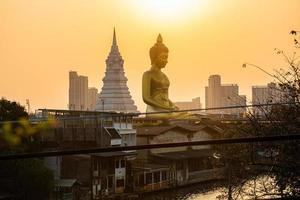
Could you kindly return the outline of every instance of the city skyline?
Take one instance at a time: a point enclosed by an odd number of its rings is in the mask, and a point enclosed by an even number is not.
[[[170,50],[168,66],[164,70],[168,75],[171,82],[170,89],[170,97],[175,101],[188,101],[197,96],[204,100],[204,88],[207,83],[207,77],[212,74],[221,74],[225,83],[232,82],[239,84],[241,93],[246,95],[251,100],[251,85],[265,85],[273,79],[256,68],[251,67],[244,69],[240,66],[245,62],[249,62],[259,65],[269,72],[284,65],[283,58],[272,50],[276,47],[288,52],[292,51],[292,39],[289,34],[290,30],[300,27],[299,21],[300,15],[297,9],[300,5],[300,1],[275,1],[271,4],[267,2],[253,1],[238,2],[234,1],[221,2],[211,1],[201,4],[198,15],[195,11],[191,16],[184,15],[183,20],[176,18],[176,24],[167,22],[172,20],[172,12],[165,16],[160,16],[157,12],[153,18],[146,16],[142,18],[134,11],[143,9],[129,3],[125,5],[116,1],[97,1],[82,5],[78,1],[57,3],[49,1],[38,2],[30,0],[26,1],[0,1],[0,27],[4,30],[0,39],[0,73],[5,75],[0,82],[0,95],[8,99],[17,101],[25,105],[25,100],[29,98],[32,110],[40,108],[67,108],[68,98],[68,82],[67,73],[71,70],[77,71],[89,77],[91,85],[99,89],[103,86],[100,84],[105,68],[105,59],[110,48],[111,32],[115,25],[119,39],[119,47],[125,61],[125,69],[131,93],[140,111],[146,110],[141,97],[141,77],[143,72],[150,67],[149,49],[155,40],[157,34],[161,33],[167,46]],[[263,14],[268,7],[268,15]],[[255,81],[248,76],[255,76]],[[187,91],[183,88],[192,88]],[[137,27],[131,29],[127,27]]]
[[[300,0],[134,0],[62,0],[0,0],[0,147],[1,151],[0,160],[0,196],[6,199],[21,199],[44,200],[48,199],[105,200],[192,200],[287,199],[300,199],[300,125]]]
[[[276,87],[276,83],[272,82],[262,85],[252,85],[251,98],[239,93],[239,85],[235,83],[225,84],[221,82],[221,76],[217,74],[208,76],[208,83],[205,87],[205,98],[202,103],[200,97],[195,97],[190,100],[174,102],[175,105],[181,110],[198,109],[233,106],[242,106],[252,104],[256,105],[260,104],[284,102],[283,93],[282,91],[273,91],[272,88]],[[79,75],[74,71],[69,71],[69,100],[68,109],[71,110],[91,111],[95,110],[100,111],[104,110],[107,111],[126,112],[136,112],[138,111],[112,110],[105,110],[104,108],[105,105],[101,97],[101,89],[98,94],[98,88],[88,86],[88,77],[86,76]],[[211,111],[207,111],[208,113],[221,114],[242,114],[246,112],[246,108],[241,108],[239,109],[219,110]],[[113,92],[107,91],[111,94],[117,95],[120,91],[117,90]],[[253,113],[258,113],[257,108],[253,108]],[[125,106],[125,102],[118,104],[117,107],[121,105]],[[96,105],[97,100],[99,105],[97,110]],[[113,106],[111,101],[110,102],[108,107]],[[80,79],[85,79],[86,83],[85,83]],[[83,101],[85,102],[81,105],[79,102]],[[82,90],[86,90],[86,95]],[[76,78],[77,82],[72,79]],[[113,66],[109,65],[109,69]],[[78,103],[69,103],[71,102],[76,102]],[[115,82],[114,84],[120,84]],[[84,98],[88,98],[84,101]],[[202,107],[203,104],[206,106]],[[123,86],[127,88],[126,85]],[[104,75],[103,79],[105,79]]]

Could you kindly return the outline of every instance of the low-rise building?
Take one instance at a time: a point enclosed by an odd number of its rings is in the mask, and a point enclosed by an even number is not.
[[[223,114],[238,115],[242,115],[246,112],[246,108],[241,106],[246,106],[246,96],[244,95],[240,95],[239,92],[239,86],[236,84],[221,84],[221,76],[219,75],[211,75],[208,80],[208,86],[205,87],[205,102],[206,108],[209,110],[205,111],[210,114]],[[230,108],[222,109],[224,107],[228,107]],[[238,108],[235,108],[236,105]],[[213,108],[214,109],[209,109],[209,108]],[[219,108],[221,109],[216,109]]]
[[[92,199],[102,199],[103,197],[107,197],[115,194],[124,193],[126,189],[130,187],[130,183],[127,179],[128,175],[127,176],[128,170],[127,163],[132,157],[136,155],[136,152],[112,152],[110,153],[98,153],[91,155],[92,170]]]
[[[133,161],[131,167],[132,175],[133,183],[132,181],[133,187],[133,191],[136,192],[148,192],[163,189],[169,188],[172,184],[172,178],[170,175],[170,167],[167,165],[157,164],[153,163],[149,163],[142,161]]]
[[[89,87],[91,88],[88,88],[88,104],[87,106],[88,110],[93,111],[95,110],[97,98],[98,98],[98,92],[97,88],[93,87]]]
[[[192,99],[192,101],[180,102],[175,102],[175,104],[179,109],[180,110],[188,110],[197,109],[201,109],[202,107],[200,100],[200,97],[199,97]]]
[[[46,117],[50,115],[54,117],[56,122],[55,127],[46,134],[41,136],[39,141],[43,149],[67,149],[99,147],[125,146],[130,145],[136,145],[136,131],[132,125],[133,117],[136,114],[123,116],[118,113],[112,112],[83,111],[61,110],[56,110],[42,109],[42,116]],[[54,170],[57,181],[65,179],[75,179],[82,183],[82,187],[90,187],[92,198],[95,199],[102,198],[102,196],[112,195],[124,192],[127,186],[126,181],[127,173],[126,164],[127,160],[131,160],[135,159],[136,151],[128,151],[124,152],[112,152],[88,155],[73,155],[49,158],[45,160],[45,165]]]
[[[137,160],[144,160],[145,166],[149,163],[153,164],[157,164],[165,167],[165,169],[169,169],[166,176],[167,178],[163,181],[166,181],[169,187],[180,185],[184,185],[204,181],[223,178],[222,173],[224,169],[223,167],[215,167],[220,165],[218,159],[214,158],[214,153],[211,149],[211,145],[203,145],[205,146],[178,147],[153,149],[140,151],[137,157]],[[137,143],[141,145],[144,144],[158,144],[169,143],[198,141],[216,138],[220,137],[222,134],[222,129],[215,126],[201,125],[177,124],[172,124],[174,125],[150,127],[141,127],[137,128]],[[150,175],[146,175],[143,188],[154,188],[147,185],[153,185],[153,180]],[[150,169],[150,174],[155,169]],[[144,171],[146,171],[145,167]]]
[[[254,105],[267,104],[285,102],[286,100],[286,96],[285,98],[284,93],[279,87],[276,83],[270,83],[264,86],[252,86],[252,104]],[[253,114],[259,116],[263,116],[267,115],[270,111],[272,107],[273,106],[256,106],[252,108]]]

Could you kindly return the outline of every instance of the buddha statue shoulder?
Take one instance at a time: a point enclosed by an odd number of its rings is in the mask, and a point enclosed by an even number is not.
[[[151,68],[143,74],[142,83],[142,91],[143,101],[147,104],[147,108],[146,113],[155,112],[170,111],[177,110],[179,109],[175,105],[169,98],[168,92],[170,84],[168,77],[161,71],[165,67],[168,62],[168,54],[169,50],[163,43],[161,35],[159,34],[157,41],[150,49]],[[162,117],[162,115],[159,116]]]

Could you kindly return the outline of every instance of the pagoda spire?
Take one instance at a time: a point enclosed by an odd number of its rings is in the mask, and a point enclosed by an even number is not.
[[[106,61],[111,63],[112,62],[117,59],[118,60],[122,60],[121,53],[120,55],[119,49],[117,44],[116,35],[115,27],[114,26],[113,33],[113,38],[111,47],[110,52]],[[106,65],[109,66],[111,65]]]
[[[125,75],[124,66],[123,68],[124,61],[121,55],[117,45],[116,34],[115,27],[113,33],[113,39],[110,51],[108,56],[106,60],[106,69],[104,78],[102,79],[103,83],[101,91],[98,99],[97,100],[95,110],[100,111],[105,111],[126,112],[137,112],[137,108],[135,105],[127,85],[127,78]]]
[[[113,41],[112,45],[115,46],[117,46],[116,35],[115,28],[114,26],[113,35]]]

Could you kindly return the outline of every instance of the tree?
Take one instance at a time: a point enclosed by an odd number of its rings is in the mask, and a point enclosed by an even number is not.
[[[45,167],[41,159],[24,159],[20,160],[1,161],[0,168],[1,175],[3,180],[10,180],[7,185],[2,185],[1,189],[5,188],[9,193],[16,194],[17,198],[32,200],[30,199],[37,200],[48,199],[49,195],[53,190],[53,186],[54,182],[53,177],[53,172],[49,169]]]
[[[1,99],[0,100],[0,121],[11,121],[18,120],[21,118],[26,118],[28,117],[28,113],[25,110],[25,108],[16,102],[14,101],[12,102],[7,100],[3,98]]]
[[[251,145],[236,145],[226,146],[222,149],[227,165],[227,173],[229,181],[227,187],[219,197],[221,199],[239,199],[244,198],[248,199],[275,198],[300,198],[300,146],[299,141],[290,141],[282,142],[263,143],[259,143]],[[241,125],[234,129],[235,137],[248,136],[258,136],[300,134],[300,66],[299,57],[296,56],[296,52],[291,56],[286,55],[282,50],[275,49],[277,54],[282,55],[287,64],[287,68],[276,70],[272,75],[276,84],[274,90],[278,91],[277,96],[270,100],[272,104],[276,98],[275,103],[278,103],[278,95],[280,95],[280,101],[284,104],[267,107],[259,107],[264,115],[260,118],[248,111],[248,123],[245,125]],[[296,51],[299,47],[298,40],[295,38]],[[291,31],[292,36],[297,36],[298,31]],[[228,138],[234,134],[227,134]]]
[[[19,160],[0,161],[0,170],[1,190],[4,190],[14,194],[21,199],[47,199],[52,191],[54,183],[53,177],[53,173],[51,170],[44,166],[42,159],[23,159]],[[28,119],[28,115],[24,107],[17,103],[9,101],[5,99],[0,99],[0,120],[1,124],[0,128],[0,138],[5,139],[9,142],[14,141],[14,139],[19,138],[19,133],[22,136],[20,140],[22,142],[27,138],[26,135],[22,135],[26,130],[30,128],[27,127]],[[12,145],[2,145],[5,149],[2,148],[2,152],[0,154],[11,153],[18,153],[22,152],[26,149],[26,145],[21,145],[16,146]],[[8,121],[13,121],[18,120],[23,118],[23,122],[21,119],[21,124],[15,123],[12,124],[3,122]],[[9,133],[6,131],[3,129],[9,129]],[[27,129],[25,127],[26,125]]]

